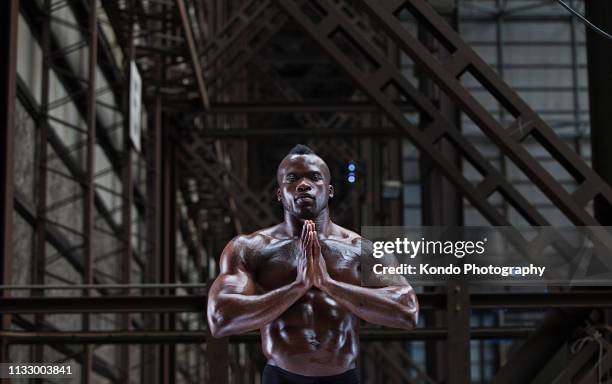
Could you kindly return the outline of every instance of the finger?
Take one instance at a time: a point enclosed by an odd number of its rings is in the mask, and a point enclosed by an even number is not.
[[[311,223],[310,220],[306,220],[304,223],[303,227],[304,245],[306,250],[309,244],[311,244],[311,242],[309,242],[310,224]]]
[[[307,254],[309,250],[310,251],[312,241],[311,240],[310,233],[308,232],[306,232],[304,244],[304,248],[307,252]]]
[[[312,231],[310,233],[310,238],[311,240],[310,245],[310,249],[313,260],[313,264],[314,263],[317,256],[315,247],[314,247],[316,240],[316,232]]]
[[[302,225],[302,230],[300,238],[302,244],[304,245],[306,239],[307,229],[307,222],[304,222],[303,227]]]
[[[315,254],[313,251],[312,245],[314,244],[314,234],[311,230],[310,235],[310,246],[309,251],[310,249],[309,256],[310,256],[309,260],[312,266],[314,266],[315,260],[316,255]]]
[[[317,260],[316,259],[317,263],[320,256],[320,245],[318,240],[317,233],[316,231],[313,231],[313,237],[312,248],[312,252],[314,256]]]

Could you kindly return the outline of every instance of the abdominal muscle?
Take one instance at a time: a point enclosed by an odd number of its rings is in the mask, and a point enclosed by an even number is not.
[[[342,373],[354,367],[358,351],[358,319],[326,294],[317,289],[311,289],[276,320],[261,329],[263,354],[268,358],[268,364],[273,365],[294,373],[309,376],[326,376]]]

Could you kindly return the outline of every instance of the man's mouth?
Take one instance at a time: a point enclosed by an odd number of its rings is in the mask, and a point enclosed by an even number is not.
[[[297,201],[306,200],[314,200],[314,198],[310,195],[305,194],[301,194],[301,195],[296,196],[295,200]]]

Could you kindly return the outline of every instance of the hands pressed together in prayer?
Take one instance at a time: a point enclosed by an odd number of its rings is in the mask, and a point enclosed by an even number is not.
[[[327,282],[331,279],[327,269],[325,261],[321,253],[321,249],[314,222],[310,220],[306,220],[303,225],[300,241],[300,251],[297,268],[297,276],[296,280],[303,285],[306,290],[314,286],[322,290]]]

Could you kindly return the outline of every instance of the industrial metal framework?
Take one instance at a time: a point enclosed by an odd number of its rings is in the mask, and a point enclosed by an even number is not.
[[[402,180],[402,153],[407,144],[418,148],[421,176],[423,225],[464,225],[464,206],[474,209],[491,225],[511,225],[508,208],[533,226],[554,225],[530,193],[507,178],[504,167],[513,166],[575,226],[609,225],[612,200],[608,164],[589,164],[549,125],[504,80],[502,36],[498,30],[497,68],[491,68],[457,32],[462,20],[456,1],[394,0],[239,1],[153,0],[7,0],[1,3],[1,50],[8,59],[0,64],[0,88],[2,213],[0,284],[0,362],[16,358],[77,362],[81,381],[168,383],[178,382],[253,383],[262,365],[256,333],[216,340],[209,335],[204,317],[207,284],[217,275],[220,250],[232,236],[276,223],[281,218],[274,204],[275,179],[271,172],[291,141],[306,140],[340,175],[349,160],[359,164],[356,185],[341,185],[333,205],[334,221],[356,230],[361,225],[402,225],[404,203],[393,180]],[[418,294],[427,326],[410,333],[363,327],[360,369],[363,382],[432,382],[469,383],[471,340],[525,340],[495,375],[496,382],[559,381],[593,382],[612,367],[609,339],[602,338],[571,354],[566,345],[578,336],[595,337],[593,324],[608,321],[612,298],[607,290],[481,293],[451,282],[446,288]],[[488,325],[470,327],[471,311],[539,310],[550,308],[540,325],[516,327]],[[495,19],[500,29],[505,16],[545,6],[534,0],[510,9],[504,0],[464,3]],[[142,79],[142,141],[130,139],[132,62]],[[573,61],[574,126],[581,124],[577,60]],[[426,366],[416,361],[407,342],[427,341]],[[572,178],[575,188],[568,188],[551,170],[550,163]],[[483,143],[498,150],[503,167],[483,153]],[[576,50],[576,21],[572,18],[572,48]],[[530,247],[529,241],[516,236],[516,247]],[[597,343],[606,343],[605,353],[598,353]],[[465,16],[477,21],[479,12]]]

